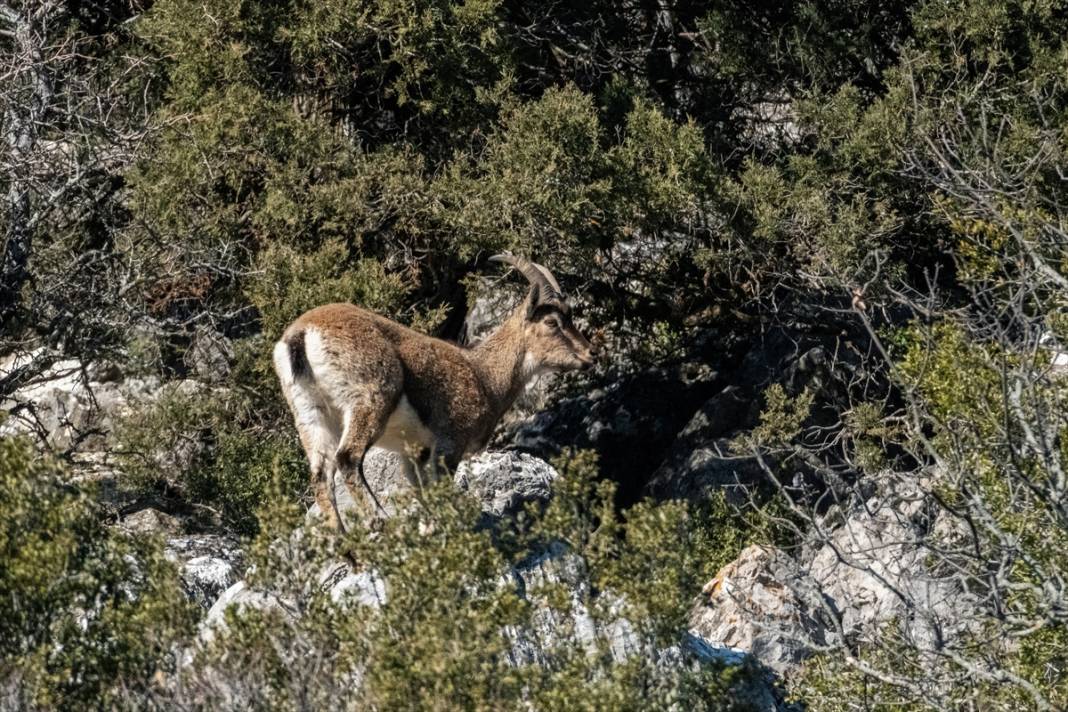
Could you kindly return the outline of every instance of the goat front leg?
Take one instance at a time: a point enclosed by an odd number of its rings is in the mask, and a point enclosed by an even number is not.
[[[422,498],[422,489],[440,479],[443,473],[450,475],[454,474],[460,458],[455,455],[451,443],[442,440],[436,442],[424,451],[419,459],[408,459],[405,472],[408,476],[409,482],[418,500],[424,502]],[[432,518],[428,520],[421,517],[418,523],[418,533],[422,536],[430,536],[437,530]]]
[[[440,480],[443,474],[453,475],[460,460],[452,443],[446,439],[437,439],[416,458],[410,458],[411,466],[405,470],[410,484],[415,491],[419,492],[423,488]]]

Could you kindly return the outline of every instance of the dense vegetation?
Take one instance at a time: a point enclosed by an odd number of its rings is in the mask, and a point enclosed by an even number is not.
[[[726,517],[716,492],[681,503],[640,501],[651,473],[601,468],[595,486],[587,454],[572,469],[574,486],[505,543],[472,528],[476,513],[451,491],[436,491],[433,535],[419,540],[425,520],[396,521],[375,541],[324,542],[360,551],[401,592],[429,586],[419,617],[403,594],[377,618],[294,631],[276,645],[331,649],[314,690],[263,654],[276,627],[252,616],[239,626],[221,665],[258,666],[272,706],[315,706],[361,675],[367,707],[506,707],[523,698],[546,710],[611,700],[719,704],[733,674],[716,670],[672,680],[571,650],[507,676],[491,675],[502,651],[497,626],[523,626],[528,612],[495,584],[506,564],[533,551],[534,538],[569,541],[586,563],[593,591],[656,581],[626,592],[658,644],[679,631],[690,601],[715,569],[753,539],[799,546],[821,536],[829,512],[896,482],[919,488],[929,517],[951,522],[920,543],[932,568],[967,592],[973,624],[931,647],[902,630],[827,646],[788,685],[811,709],[1050,709],[1068,706],[1068,384],[1053,363],[1068,350],[1068,4],[1054,0],[715,2],[534,3],[515,0],[0,0],[1,191],[0,354],[29,354],[0,370],[0,398],[8,399],[61,359],[117,364],[126,374],[163,380],[156,400],[114,428],[114,455],[132,488],[180,500],[208,521],[250,537],[261,556],[297,556],[270,550],[296,525],[285,505],[306,497],[305,464],[270,372],[269,345],[296,314],[325,301],[354,301],[431,334],[459,339],[466,309],[487,291],[485,257],[504,248],[548,263],[610,355],[588,381],[559,384],[564,394],[682,363],[707,362],[733,379],[764,334],[820,350],[822,361],[743,385],[762,405],[731,444],[759,472],[745,509]],[[78,443],[41,443],[53,460],[5,440],[0,464],[0,704],[47,706],[165,698],[176,689],[152,681],[173,671],[193,615],[175,601],[157,546],[113,533],[86,495],[61,475]],[[428,664],[452,644],[451,669],[412,667],[402,655]],[[446,607],[433,586],[466,592]],[[11,416],[27,417],[27,406],[6,399]],[[582,527],[563,513],[592,513]]]

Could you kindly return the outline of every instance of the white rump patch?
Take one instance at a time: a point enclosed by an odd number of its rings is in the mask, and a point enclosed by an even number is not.
[[[275,345],[273,351],[273,361],[276,372],[284,385],[289,385],[293,383],[292,371],[289,356],[289,349],[287,344],[283,341],[278,341]]]

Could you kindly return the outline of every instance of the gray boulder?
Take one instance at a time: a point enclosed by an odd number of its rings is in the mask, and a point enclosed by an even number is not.
[[[212,328],[201,325],[195,332],[186,357],[187,364],[200,380],[209,383],[219,383],[223,381],[229,376],[234,356],[233,343],[225,336]]]
[[[133,533],[142,535],[151,534],[161,534],[167,536],[177,536],[182,532],[182,526],[180,520],[173,516],[152,507],[145,507],[124,517],[120,523],[123,528]]]
[[[525,503],[535,501],[546,501],[550,498],[553,481],[559,476],[556,470],[545,461],[527,454],[512,452],[485,452],[461,462],[454,476],[456,485],[478,500],[484,513],[494,519],[515,514],[522,510]]]
[[[291,620],[295,620],[299,615],[299,609],[295,602],[270,591],[263,591],[251,589],[245,581],[241,580],[226,589],[216,600],[199,626],[198,638],[201,644],[207,644],[214,640],[217,635],[225,635],[227,628],[225,619],[227,611],[231,609],[239,612],[250,609],[275,612]],[[183,659],[187,662],[191,661],[196,651],[190,650],[183,655]]]
[[[964,590],[955,571],[938,568],[935,564],[944,560],[946,537],[951,537],[949,517],[943,516],[932,521],[924,492],[912,483],[903,483],[888,479],[877,494],[853,509],[840,525],[826,530],[826,535],[805,553],[805,567],[822,594],[835,603],[845,635],[860,641],[871,641],[879,637],[882,626],[893,621],[904,627],[904,634],[922,650],[935,648],[944,640],[955,638],[980,616],[974,614],[978,603],[975,595]]]
[[[482,340],[496,329],[518,303],[518,298],[515,292],[492,285],[490,279],[482,278],[479,282],[480,287],[478,295],[466,314],[463,326],[462,339],[464,344],[473,344]]]
[[[341,562],[336,562],[326,566],[318,577],[320,589],[328,592],[332,601],[337,604],[363,606],[376,609],[382,606],[386,601],[387,594],[384,582],[376,572],[367,570],[353,571],[351,565]]]
[[[702,597],[691,613],[690,628],[703,639],[720,646],[749,653],[762,664],[780,674],[790,671],[809,654],[813,643],[826,643],[830,632],[821,613],[804,587],[804,574],[790,556],[776,548],[753,545],[743,550],[735,560],[725,565],[703,589]]]

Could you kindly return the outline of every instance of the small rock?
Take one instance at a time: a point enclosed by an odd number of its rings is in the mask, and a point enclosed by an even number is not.
[[[320,590],[327,591],[335,603],[348,598],[355,598],[354,602],[375,608],[379,607],[386,602],[385,584],[376,572],[364,570],[354,571],[351,564],[338,561],[329,564],[323,569],[318,578]]]
[[[210,327],[202,326],[194,334],[191,346],[186,356],[187,363],[200,380],[209,383],[219,383],[225,380],[229,375],[234,357],[233,345],[229,339]]]
[[[128,515],[123,518],[121,522],[122,527],[134,533],[145,534],[159,533],[170,536],[179,535],[182,531],[182,526],[178,519],[155,508],[149,507]]]
[[[227,630],[225,616],[228,609],[233,608],[239,612],[251,608],[266,611],[275,611],[290,619],[294,619],[298,616],[296,606],[271,592],[257,591],[249,588],[244,580],[235,583],[223,592],[211,607],[200,626],[198,636],[202,643],[210,643],[216,635]]]

